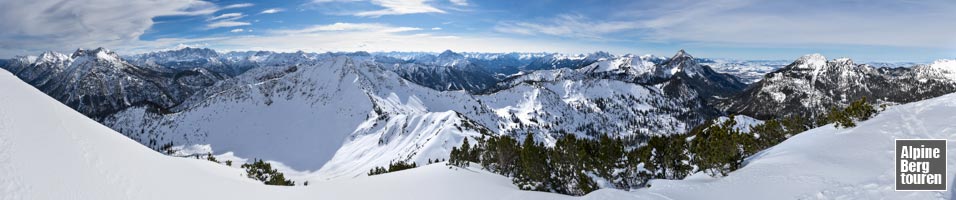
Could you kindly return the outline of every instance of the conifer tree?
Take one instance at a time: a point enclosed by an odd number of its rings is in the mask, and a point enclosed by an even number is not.
[[[735,128],[736,124],[735,117],[731,116],[727,119],[720,123],[712,124],[698,133],[691,144],[690,150],[694,155],[692,161],[698,166],[700,170],[709,173],[713,176],[719,175],[723,176],[739,167],[745,157],[744,152],[752,151],[753,145],[752,139],[748,135],[742,134]]]
[[[520,188],[527,190],[532,190],[543,191],[547,188],[545,184],[547,183],[550,176],[549,170],[547,168],[548,164],[545,150],[543,146],[534,141],[534,136],[528,133],[519,151],[519,175],[516,180]]]
[[[621,167],[621,162],[623,158],[624,152],[624,147],[623,142],[616,138],[612,138],[606,134],[602,134],[599,138],[597,147],[598,149],[597,161],[596,165],[598,170],[599,175],[606,178],[612,179],[611,171],[615,168]]]
[[[469,141],[467,137],[466,136],[463,140],[463,141],[459,150],[462,155],[463,160],[467,161],[469,156],[468,154],[471,153],[471,147],[469,143]]]
[[[455,166],[462,167],[461,165],[462,161],[463,163],[462,158],[463,157],[461,151],[457,148],[459,147],[453,147],[450,153],[449,157],[449,161],[447,165],[451,166]]]

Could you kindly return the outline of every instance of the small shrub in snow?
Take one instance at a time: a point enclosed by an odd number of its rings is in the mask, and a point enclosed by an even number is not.
[[[247,177],[263,182],[268,185],[272,185],[293,186],[294,182],[284,178],[284,174],[272,168],[270,164],[259,159],[256,159],[254,163],[248,164],[244,164],[240,166],[245,169],[246,169]]]
[[[854,127],[856,121],[863,121],[868,119],[877,113],[875,107],[866,101],[866,97],[862,97],[862,98],[851,103],[845,108],[841,109],[833,108],[822,118],[823,122],[819,124],[824,124],[835,123],[836,128],[845,128]]]
[[[221,163],[210,153],[207,153],[206,159],[209,161],[217,163]]]

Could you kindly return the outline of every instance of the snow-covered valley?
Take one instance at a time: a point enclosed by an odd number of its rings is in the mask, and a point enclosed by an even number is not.
[[[232,52],[218,55],[210,49],[187,49],[146,54],[129,58],[134,65],[104,49],[96,49],[97,57],[87,57],[83,50],[70,57],[104,64],[90,66],[52,59],[22,57],[6,68],[17,71],[24,80],[51,77],[67,77],[74,73],[96,78],[97,73],[73,68],[82,67],[112,69],[116,66],[125,66],[129,69],[198,70],[228,71],[250,65],[256,65],[243,72],[191,92],[189,98],[176,98],[171,107],[149,102],[160,100],[146,96],[144,104],[114,103],[104,110],[86,101],[67,101],[68,106],[115,112],[95,120],[155,150],[168,143],[177,146],[206,145],[204,149],[212,152],[193,152],[199,154],[232,152],[237,156],[249,159],[258,158],[280,163],[292,171],[301,171],[298,181],[361,177],[371,168],[399,161],[423,164],[432,159],[446,159],[452,147],[458,146],[465,137],[476,138],[481,135],[499,135],[524,136],[529,132],[540,141],[550,143],[567,133],[587,138],[605,134],[622,137],[643,137],[682,133],[719,113],[705,103],[716,90],[733,92],[745,86],[728,75],[719,74],[697,63],[693,57],[681,51],[672,59],[645,57],[618,57],[602,52],[576,57],[561,56],[529,57],[504,54],[489,60],[467,57],[448,51],[434,59],[453,64],[476,62],[491,65],[504,57],[516,59],[540,58],[526,63],[528,67],[549,64],[554,68],[515,75],[499,84],[493,92],[475,94],[460,90],[443,91],[420,85],[399,73],[407,67],[390,66],[394,59],[362,53],[314,53]],[[62,93],[58,90],[45,91],[65,99],[83,98],[82,93]],[[151,89],[132,85],[127,95],[154,93]],[[74,88],[96,94],[105,85]],[[72,81],[50,81],[53,86],[71,88]],[[65,72],[40,68],[48,65],[69,70]],[[127,99],[104,95],[105,99],[121,102]],[[189,69],[190,63],[205,63]],[[125,71],[116,71],[121,81]],[[112,75],[101,81],[113,81]],[[164,67],[158,63],[174,63]],[[433,62],[417,61],[412,64]]]

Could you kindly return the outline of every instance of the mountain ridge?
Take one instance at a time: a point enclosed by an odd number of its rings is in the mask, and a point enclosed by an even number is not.
[[[767,74],[763,79],[751,85],[740,94],[721,101],[717,106],[729,113],[743,114],[761,119],[785,117],[792,115],[812,118],[826,113],[827,109],[847,106],[849,102],[866,97],[869,102],[879,104],[912,102],[956,92],[956,71],[950,71],[947,64],[954,61],[941,60],[929,65],[919,65],[909,68],[874,67],[867,64],[857,64],[850,58],[840,58],[829,60],[819,54],[811,54],[801,57],[789,65]]]

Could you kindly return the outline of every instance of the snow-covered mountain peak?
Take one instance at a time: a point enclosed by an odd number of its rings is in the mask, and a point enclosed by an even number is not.
[[[348,56],[357,57],[372,57],[372,54],[366,51],[358,51],[354,52],[345,54]]]
[[[677,58],[686,57],[693,58],[693,56],[687,53],[684,49],[680,49],[672,58],[672,59]]]
[[[71,56],[72,59],[77,60],[102,60],[112,62],[121,62],[119,55],[112,51],[102,47],[90,50],[86,50],[81,48],[76,50]]]
[[[37,57],[34,63],[52,63],[67,62],[71,60],[71,57],[67,55],[60,53],[52,51],[48,51],[43,53],[38,57]]]
[[[173,51],[168,51],[171,52],[177,52],[192,53],[211,54],[215,54],[217,53],[215,50],[207,48],[198,48],[186,47],[181,49]]]
[[[919,65],[913,68],[919,72],[920,77],[924,79],[929,78],[931,79],[936,78],[944,78],[956,81],[956,60],[946,59],[939,59],[928,65]]]
[[[648,60],[652,59],[661,58],[652,54],[645,54],[640,56],[640,58],[643,60]]]
[[[180,49],[165,51],[154,52],[136,55],[127,57],[132,64],[154,66],[169,66],[175,68],[188,68],[198,66],[204,66],[207,68],[216,68],[212,66],[222,65],[222,63],[217,60],[220,58],[220,54],[214,50],[206,48],[195,48],[188,47]]]
[[[16,56],[9,60],[11,62],[21,63],[27,65],[34,63],[38,58],[37,56],[29,55],[25,56],[19,55],[21,56]]]
[[[608,52],[602,51],[596,51],[598,52],[591,53],[586,55],[584,59],[587,60],[593,61],[597,61],[603,59],[610,59],[614,57],[613,55]]]
[[[827,64],[827,58],[820,54],[814,53],[815,54],[810,54],[802,56],[795,61],[793,67],[799,69],[816,69],[825,67]]]
[[[456,53],[453,51],[449,49],[448,49],[437,55],[440,57],[447,57],[452,56],[457,57],[462,55],[457,53]]]
[[[932,64],[928,65],[932,68],[941,70],[945,70],[949,71],[956,72],[956,59],[940,59],[935,61]]]
[[[176,50],[164,51],[145,54],[147,55],[151,55],[155,57],[161,57],[171,59],[190,59],[213,58],[218,57],[219,53],[214,50],[206,48],[195,48],[188,47]]]
[[[446,66],[455,66],[461,64],[465,64],[467,63],[467,59],[464,55],[457,53],[454,52],[450,50],[445,50],[445,51],[441,53],[435,58],[435,62],[434,63],[435,65]]]
[[[682,49],[681,48],[678,52],[663,64],[666,70],[669,70],[670,75],[676,74],[682,71],[689,76],[694,76],[698,74],[702,71],[701,67],[695,58]]]
[[[837,63],[835,64],[845,66],[850,65],[856,65],[852,59],[845,57],[841,57],[843,58],[838,58],[833,60],[832,62]]]

